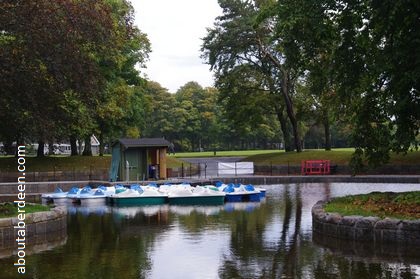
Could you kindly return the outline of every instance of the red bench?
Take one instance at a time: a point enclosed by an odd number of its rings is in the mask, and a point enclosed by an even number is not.
[[[304,175],[321,175],[330,174],[330,160],[306,160],[301,162],[301,174]]]

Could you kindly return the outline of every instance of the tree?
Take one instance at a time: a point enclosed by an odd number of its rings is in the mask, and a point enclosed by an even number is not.
[[[277,117],[281,128],[285,144],[285,150],[289,151],[293,150],[291,143],[290,128],[283,114],[282,100],[280,99],[278,94],[273,94],[271,82],[271,79],[262,73],[259,69],[247,64],[235,67],[232,71],[219,78],[216,84],[220,91],[220,102],[224,105],[225,115],[234,122],[235,130],[241,131],[245,134],[249,134],[249,131],[256,131],[255,127],[264,127],[264,134],[271,134],[278,131],[278,124],[276,125],[273,120],[273,116]],[[270,127],[269,131],[265,128]],[[274,135],[269,138],[276,137]]]
[[[412,50],[420,48],[420,31],[417,27],[420,5],[415,1],[363,1],[357,2],[345,1],[338,3],[330,3],[326,7],[334,18],[339,36],[339,42],[334,52],[335,79],[338,97],[342,104],[342,109],[353,128],[352,139],[356,149],[353,159],[353,165],[355,169],[361,168],[362,159],[366,157],[370,166],[375,166],[388,162],[390,150],[404,153],[413,148],[418,148],[419,142],[418,137],[420,129],[420,115],[419,110],[420,98],[419,89],[420,61],[418,56],[412,54]]]
[[[113,27],[117,36],[112,54],[100,58],[99,63],[103,73],[106,78],[106,87],[102,93],[101,99],[93,112],[96,116],[96,120],[98,125],[99,140],[101,144],[100,149],[100,154],[103,154],[104,143],[106,139],[114,140],[116,138],[123,136],[137,137],[140,135],[143,118],[144,103],[143,94],[145,85],[145,81],[140,77],[138,68],[143,68],[148,58],[148,54],[151,50],[147,36],[138,29],[134,24],[134,10],[131,4],[125,0],[109,1],[108,2],[111,7],[113,19]]]
[[[170,93],[158,83],[153,81],[148,81],[144,90],[144,112],[143,110],[144,125],[142,129],[145,137],[164,137],[169,140],[173,140],[175,136],[175,127],[174,120],[175,122],[173,111],[176,107],[176,101],[174,95]]]
[[[18,137],[23,139],[29,132],[41,142],[54,137],[59,125],[63,124],[62,117],[65,113],[62,106],[56,106],[62,102],[65,93],[70,91],[87,106],[92,105],[103,83],[102,77],[95,56],[104,55],[113,47],[111,19],[108,7],[105,3],[91,0],[85,1],[73,1],[69,0],[53,1],[42,1],[2,1],[0,8],[0,62],[2,66],[0,73],[0,82],[2,86],[2,107],[8,108],[1,112],[2,119],[15,119],[10,123],[21,123],[10,129],[2,129],[3,138]],[[20,131],[25,131],[25,135]]]
[[[209,29],[207,35],[203,40],[202,55],[211,66],[211,69],[215,71],[218,80],[233,71],[237,66],[248,65],[257,69],[266,76],[265,89],[269,89],[272,94],[281,96],[282,101],[277,104],[277,114],[281,120],[282,129],[286,135],[287,128],[283,116],[284,109],[290,122],[292,130],[295,149],[299,152],[302,150],[297,118],[294,104],[295,84],[301,69],[287,62],[287,58],[282,41],[282,34],[276,32],[273,28],[277,17],[266,16],[266,5],[273,5],[268,1],[251,1],[225,0],[218,3],[223,9],[223,15],[217,18],[213,28]]]
[[[69,0],[41,1],[3,1],[0,5],[0,62],[2,66],[0,73],[0,81],[2,88],[1,106],[7,109],[0,111],[1,118],[17,124],[10,127],[0,126],[0,136],[9,141],[13,138],[22,141],[26,139],[38,139],[43,149],[43,142],[70,137],[73,155],[77,154],[76,149],[76,139],[84,138],[88,149],[91,133],[101,130],[100,137],[111,135],[113,125],[107,126],[107,122],[115,123],[123,117],[137,122],[138,118],[129,107],[135,98],[131,86],[140,86],[141,80],[135,67],[144,63],[150,50],[150,45],[145,34],[141,33],[134,25],[132,6],[126,0],[91,0],[83,1]],[[129,99],[122,111],[122,115],[109,109],[116,107],[119,99]],[[119,118],[110,120],[110,116]],[[122,93],[125,96],[114,96]]]

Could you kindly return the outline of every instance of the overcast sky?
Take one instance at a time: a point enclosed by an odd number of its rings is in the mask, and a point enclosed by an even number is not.
[[[209,70],[209,65],[202,63],[204,62],[200,57],[200,48],[202,43],[202,39],[206,34],[206,27],[212,27],[215,18],[223,12],[218,5],[217,0],[131,0],[133,6],[136,12],[135,16],[137,25],[143,32],[147,34],[152,46],[152,52],[150,55],[150,59],[147,64],[147,69],[143,69],[149,79],[158,82],[172,93],[174,93],[183,85],[189,81],[196,81],[204,87],[213,86],[213,81],[212,74]]]

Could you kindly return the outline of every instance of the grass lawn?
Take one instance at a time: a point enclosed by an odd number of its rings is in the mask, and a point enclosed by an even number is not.
[[[332,151],[316,150],[306,150],[300,153],[292,152],[286,152],[278,150],[256,150],[234,151],[217,151],[215,156],[222,157],[245,157],[242,161],[252,161],[257,165],[300,165],[302,160],[313,160],[318,159],[331,160],[331,164],[347,165],[355,149],[349,148],[342,149],[333,149]],[[25,157],[27,172],[58,171],[78,171],[94,169],[109,169],[111,162],[111,155],[99,156],[66,156],[54,155],[41,158],[31,157],[29,156]],[[204,152],[178,153],[167,156],[167,167],[171,168],[180,167],[183,162],[180,158],[204,157],[214,157],[214,153],[210,151]],[[414,152],[410,152],[406,155],[392,155],[390,164],[401,165],[420,165],[420,150]],[[17,171],[17,159],[11,156],[0,156],[0,172],[13,172]]]
[[[354,150],[352,149],[335,149],[331,151],[319,150],[306,150],[302,152],[298,153],[294,152],[281,152],[265,154],[259,154],[251,156],[245,159],[248,161],[253,161],[257,165],[287,165],[288,163],[291,165],[300,165],[302,160],[331,160],[333,164],[347,165]]]
[[[272,154],[270,153],[277,154],[284,153],[284,151],[280,150],[239,150],[237,151],[217,151],[216,153],[216,157],[246,157],[254,155],[265,154]],[[214,152],[215,151],[207,151],[203,152],[183,152],[177,153],[174,155],[170,155],[171,157],[182,158],[190,158],[211,157],[215,157]]]
[[[348,165],[351,157],[354,151],[352,148],[344,148],[342,149],[333,149],[332,151],[318,150],[306,150],[300,153],[292,152],[281,152],[262,154],[258,154],[247,157],[244,161],[253,161],[257,165],[287,165],[288,163],[291,165],[300,165],[302,160],[331,160],[331,164]],[[408,152],[407,155],[397,154],[392,154],[389,164],[400,165],[420,165],[420,151]]]
[[[383,218],[387,217],[403,219],[420,219],[420,191],[414,191],[412,192],[397,193],[389,192],[383,193],[377,192],[366,194],[341,197],[333,199],[325,205],[325,212],[335,212],[345,216],[353,215],[368,216],[377,216]]]
[[[43,158],[31,157],[25,157],[25,166],[27,172],[60,171],[88,171],[91,169],[109,169],[111,164],[111,155],[99,156],[66,156],[54,155],[52,156],[47,156]],[[0,156],[0,172],[17,172],[17,159],[11,156]],[[168,156],[167,159],[167,167],[180,167],[183,162],[174,157]]]
[[[12,203],[0,203],[0,218],[11,217],[16,217],[18,214],[18,208],[16,204]],[[45,205],[37,204],[26,204],[25,207],[25,214],[44,211],[49,211],[51,207]]]
[[[27,172],[33,172],[70,170],[70,171],[74,170],[77,171],[86,170],[88,171],[91,167],[100,169],[109,168],[111,160],[111,156],[47,156],[42,158],[32,157],[27,156],[25,159],[25,166]],[[4,157],[0,159],[0,171],[9,172],[17,171],[17,159],[13,157]]]

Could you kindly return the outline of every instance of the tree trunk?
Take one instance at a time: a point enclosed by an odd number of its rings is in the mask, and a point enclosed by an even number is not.
[[[90,136],[87,136],[84,141],[85,141],[85,144],[84,149],[82,155],[85,156],[92,156],[91,140]]]
[[[326,110],[324,113],[324,119],[323,123],[324,124],[325,142],[325,149],[326,151],[330,151],[332,147],[331,140],[331,136],[330,125],[328,116],[328,112]]]
[[[25,144],[23,139],[19,134],[16,139],[16,145],[14,149],[14,156],[17,158],[18,157],[19,147],[20,146],[22,145],[25,146]]]
[[[51,142],[49,142],[48,145],[48,155],[53,155],[54,153],[54,144]]]
[[[78,142],[78,154],[82,154],[82,153],[83,149],[82,151],[83,146],[82,142],[83,144],[83,141],[79,139],[77,140]]]
[[[77,140],[75,136],[70,136],[70,140],[71,152],[71,156],[77,156],[79,154],[77,146]]]
[[[99,149],[99,156],[103,156],[104,154],[104,148],[105,146],[103,134],[104,133],[100,132],[99,137],[99,144],[100,142]]]
[[[286,70],[282,70],[283,73],[281,90],[285,100],[286,107],[286,111],[290,121],[292,128],[294,140],[294,144],[297,152],[301,152],[302,150],[302,146],[300,137],[298,129],[298,124],[293,108],[293,104],[289,94],[290,88],[291,87],[289,74]]]
[[[45,142],[43,140],[39,140],[38,142],[37,157],[44,157],[44,148]]]
[[[281,79],[281,92],[284,98],[286,107],[286,111],[291,123],[293,132],[294,140],[294,144],[297,152],[302,152],[302,146],[300,137],[298,129],[298,124],[293,108],[293,104],[290,96],[290,92],[293,86],[290,76],[289,70],[284,68],[284,65],[274,56],[260,43],[260,49],[274,64],[280,70],[282,75]]]
[[[289,126],[287,123],[287,119],[284,117],[283,113],[283,109],[279,109],[278,111],[277,109],[277,117],[280,123],[280,127],[283,134],[284,144],[285,151],[288,152],[293,151],[292,142]]]

